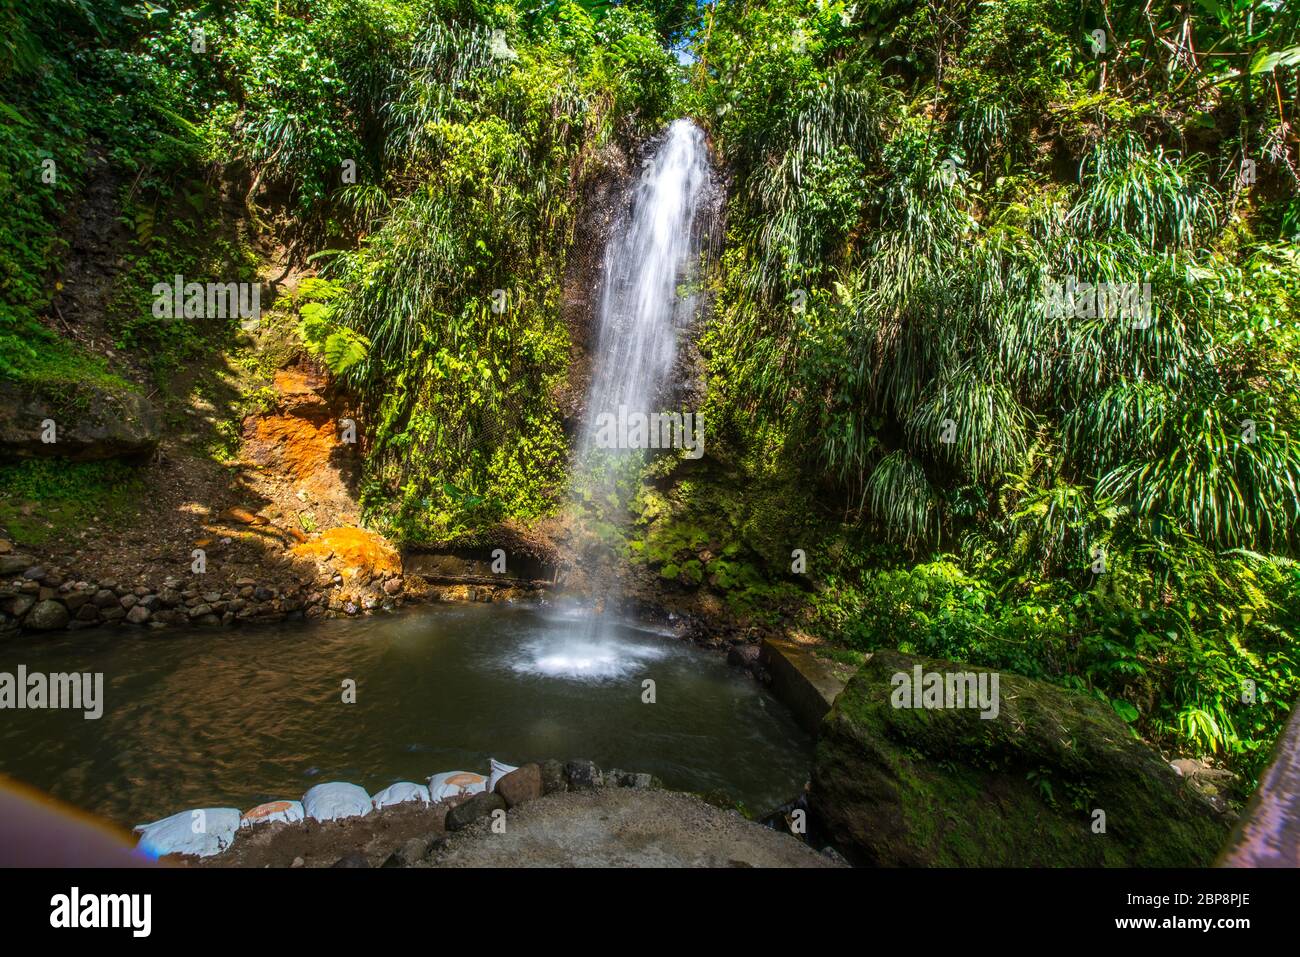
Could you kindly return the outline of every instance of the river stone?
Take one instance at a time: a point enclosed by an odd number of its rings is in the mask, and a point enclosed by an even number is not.
[[[756,644],[745,643],[732,646],[728,652],[727,660],[730,665],[748,669],[752,669],[758,666],[760,654],[760,647]]]
[[[447,831],[455,831],[466,827],[478,820],[489,816],[496,810],[505,810],[507,806],[505,800],[498,794],[491,792],[482,792],[472,796],[449,810],[446,816],[445,827]]]
[[[508,808],[513,808],[528,801],[541,797],[543,793],[541,767],[534,763],[528,763],[507,774],[498,780],[495,790],[505,801]]]
[[[135,605],[127,611],[126,620],[131,623],[139,625],[144,623],[150,619],[150,613],[148,609],[141,605]]]
[[[567,762],[565,766],[565,774],[570,790],[586,790],[598,788],[603,786],[603,777],[599,768],[590,761],[579,760]]]
[[[445,839],[430,837],[412,837],[393,851],[381,866],[385,868],[392,868],[409,867],[423,860],[430,852],[431,848]]]
[[[74,613],[90,601],[94,593],[87,590],[73,590],[65,594],[62,600],[69,610]]]
[[[564,766],[558,760],[550,759],[541,764],[540,770],[543,794],[549,794],[566,791],[568,786],[564,771]]]
[[[603,776],[605,786],[626,788],[643,789],[662,787],[662,782],[648,773],[629,772],[620,770],[605,771]]]
[[[56,600],[48,599],[39,602],[29,611],[24,621],[25,627],[35,630],[46,631],[62,629],[67,625],[70,617],[66,607]]]
[[[20,618],[28,612],[36,604],[37,599],[32,596],[20,594],[12,600],[12,602],[8,609],[9,613],[16,618]]]
[[[14,554],[10,554],[0,556],[0,577],[8,577],[20,573],[29,567],[30,559],[24,555]]]
[[[1181,780],[1155,752],[1132,737],[1126,724],[1107,706],[1086,695],[1004,672],[1000,673],[997,717],[983,719],[978,708],[929,709],[891,706],[895,674],[913,675],[914,666],[939,674],[988,671],[966,664],[914,657],[888,650],[876,652],[844,689],[821,725],[812,774],[809,805],[832,842],[855,864],[880,866],[999,867],[1053,866],[1208,867],[1227,837],[1229,822]],[[1105,833],[1094,833],[1095,810],[1105,811]]]

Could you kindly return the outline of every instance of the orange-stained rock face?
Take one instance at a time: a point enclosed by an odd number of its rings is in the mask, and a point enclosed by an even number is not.
[[[297,480],[310,484],[319,483],[323,471],[332,470],[330,457],[338,448],[334,422],[322,404],[319,417],[307,418],[300,414],[274,413],[254,418],[244,455],[259,465],[276,468]]]
[[[379,576],[396,576],[401,574],[401,560],[399,552],[383,536],[369,530],[353,527],[336,527],[322,533],[314,539],[291,549],[293,555],[315,561],[318,566],[328,566],[339,572],[348,581],[366,580]]]
[[[296,397],[302,397],[312,401],[313,397],[318,398],[326,383],[325,377],[316,374],[290,368],[277,371],[274,376],[274,388],[282,395],[289,399]]]
[[[245,461],[260,467],[275,483],[284,483],[297,500],[280,503],[293,511],[310,510],[312,520],[321,525],[357,521],[355,503],[349,488],[351,474],[358,457],[357,446],[340,442],[339,412],[328,403],[324,393],[326,382],[322,376],[296,369],[282,369],[274,375],[274,387],[278,395],[276,408],[269,413],[249,416],[244,423],[241,456]],[[263,489],[269,498],[276,498],[275,491]]]

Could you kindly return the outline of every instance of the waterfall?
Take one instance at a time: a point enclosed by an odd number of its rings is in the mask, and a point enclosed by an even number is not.
[[[577,535],[589,533],[590,509],[601,511],[614,501],[619,478],[636,480],[648,448],[667,448],[671,429],[649,434],[618,427],[639,417],[672,416],[678,336],[694,319],[699,299],[690,286],[704,248],[702,232],[711,189],[711,173],[704,134],[695,124],[685,119],[672,122],[659,146],[646,161],[626,215],[619,221],[607,246],[593,343],[591,378],[575,448],[572,491]],[[526,670],[552,676],[593,679],[616,677],[638,668],[645,661],[646,649],[620,640],[608,613],[618,604],[618,583],[612,569],[585,568],[588,590],[596,605],[580,610],[563,640],[542,642],[529,649]],[[694,413],[679,413],[674,421],[689,420],[699,427]],[[683,433],[678,436],[688,443],[693,437]]]
[[[687,278],[701,251],[697,220],[707,195],[710,178],[707,149],[701,129],[683,118],[672,123],[661,146],[646,163],[629,212],[610,241],[605,254],[603,286],[597,316],[593,370],[578,447],[580,470],[595,446],[601,415],[619,417],[620,409],[647,414],[660,411],[654,404],[663,399],[675,358],[678,332],[695,317],[696,295],[678,296],[678,283]]]

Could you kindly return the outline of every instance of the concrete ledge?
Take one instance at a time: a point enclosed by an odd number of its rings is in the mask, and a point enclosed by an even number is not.
[[[791,709],[799,723],[812,734],[816,734],[823,718],[846,683],[835,675],[829,664],[817,658],[810,648],[785,639],[764,639],[758,660],[771,676],[771,691]]]

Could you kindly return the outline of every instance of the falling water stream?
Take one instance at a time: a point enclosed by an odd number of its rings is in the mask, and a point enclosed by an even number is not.
[[[597,313],[590,385],[578,436],[572,480],[574,512],[580,525],[591,518],[582,501],[602,508],[614,495],[618,477],[639,466],[645,455],[644,445],[621,446],[600,441],[603,423],[665,411],[678,383],[672,380],[679,336],[694,320],[698,299],[689,289],[691,274],[702,253],[701,214],[708,201],[711,173],[704,133],[688,119],[672,122],[658,147],[646,161],[628,211],[617,226],[605,252],[602,286]],[[637,664],[644,650],[619,638],[617,577],[611,569],[586,568],[591,603],[572,616],[573,627],[536,647],[533,668],[551,676],[595,680],[622,673]]]
[[[618,415],[620,408],[643,413],[659,411],[656,404],[664,401],[676,354],[678,333],[695,317],[696,296],[677,293],[682,280],[687,279],[702,249],[696,222],[707,199],[710,176],[707,149],[702,131],[691,120],[676,120],[668,129],[664,142],[647,162],[635,193],[632,208],[606,249],[602,292],[598,312],[592,377],[579,441],[578,470],[589,470],[600,415]]]

